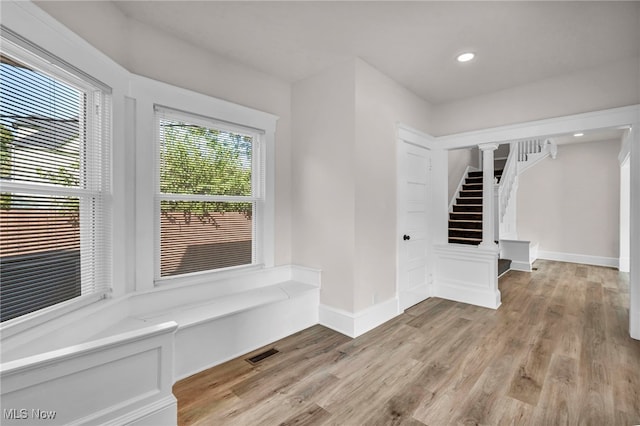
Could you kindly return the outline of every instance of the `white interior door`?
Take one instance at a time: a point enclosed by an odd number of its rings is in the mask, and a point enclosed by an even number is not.
[[[400,140],[398,148],[398,169],[397,173],[398,183],[398,257],[397,286],[399,305],[401,311],[429,297],[428,274],[428,260],[429,214],[431,154],[429,149]]]

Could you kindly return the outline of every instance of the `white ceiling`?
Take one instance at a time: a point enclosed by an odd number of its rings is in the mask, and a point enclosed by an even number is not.
[[[621,141],[626,129],[620,128],[616,129],[602,129],[584,132],[583,136],[576,137],[572,134],[558,135],[552,137],[554,142],[559,145],[564,145],[578,143],[609,141]]]
[[[353,2],[306,2],[133,1],[117,1],[116,6],[129,17],[162,29],[184,40],[288,81],[293,82],[323,71],[334,64],[356,55],[433,104],[474,96],[603,65],[615,61],[636,57],[640,64],[640,2],[396,2],[359,1]],[[456,54],[468,50],[476,52],[478,57],[470,63],[460,64],[454,61]]]

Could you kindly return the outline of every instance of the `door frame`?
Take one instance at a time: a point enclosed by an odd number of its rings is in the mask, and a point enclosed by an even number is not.
[[[566,134],[608,128],[621,128],[625,127],[630,129],[630,182],[630,277],[629,334],[632,338],[640,340],[640,104],[622,107],[520,123],[444,136],[435,138],[436,143],[449,149],[472,147],[484,143],[505,143],[513,140],[559,134]]]

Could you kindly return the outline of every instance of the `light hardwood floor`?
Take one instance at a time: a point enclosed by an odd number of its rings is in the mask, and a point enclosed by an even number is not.
[[[501,278],[502,306],[496,311],[435,298],[429,299],[409,309],[402,315],[353,340],[321,326],[315,326],[256,351],[178,382],[174,387],[179,409],[179,425],[272,425],[285,424],[387,425],[406,424],[446,425],[450,424],[523,425],[640,425],[640,342],[628,337],[628,276],[613,269],[539,260],[533,273],[511,271]],[[281,351],[253,366],[244,359],[272,346]]]

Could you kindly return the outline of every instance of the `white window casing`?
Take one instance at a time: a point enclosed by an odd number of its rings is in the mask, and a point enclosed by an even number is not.
[[[90,172],[82,189],[82,197],[92,197],[98,187],[103,210],[100,219],[84,208],[78,209],[84,221],[94,220],[97,227],[103,231],[103,241],[97,244],[82,236],[82,246],[104,261],[90,275],[101,278],[109,287],[102,293],[97,292],[82,300],[73,299],[3,323],[0,327],[3,339],[34,327],[71,312],[108,294],[117,297],[155,290],[155,220],[154,105],[167,105],[174,109],[256,130],[260,136],[260,155],[263,160],[260,179],[261,201],[256,208],[254,236],[257,246],[253,265],[229,270],[218,270],[192,277],[163,280],[162,285],[210,282],[242,274],[248,270],[273,267],[274,263],[274,203],[275,131],[278,116],[132,74],[31,3],[10,1],[3,5],[2,35],[15,36],[14,46],[31,57],[42,60],[44,68],[65,82],[69,79],[84,90],[101,92],[95,96],[98,108],[93,111],[101,115],[100,122],[87,123],[87,134],[98,132],[106,143],[97,151],[90,147],[83,158],[89,161],[101,156],[102,168],[97,174]],[[59,189],[52,185],[41,185],[40,191],[50,194],[76,192],[75,188]],[[3,182],[3,191],[12,189]],[[92,99],[87,105],[97,106]]]
[[[3,172],[0,182],[3,195],[0,225],[2,229],[2,320],[9,324],[23,321],[71,305],[78,306],[105,297],[111,290],[111,221],[109,202],[110,188],[110,135],[111,89],[105,85],[4,27],[2,31],[2,78]]]
[[[173,277],[204,273],[221,269],[262,265],[262,242],[258,231],[262,226],[264,195],[264,156],[261,147],[264,132],[155,105],[156,152],[155,247],[155,281],[160,282]]]
[[[139,76],[132,76],[130,96],[135,99],[136,190],[136,291],[149,291],[160,285],[179,285],[208,282],[258,268],[274,266],[274,139],[277,117],[273,115]],[[218,127],[224,130],[247,132],[255,136],[254,155],[258,161],[253,164],[252,183],[253,191],[250,201],[255,203],[253,225],[254,257],[251,264],[230,268],[224,268],[166,277],[160,277],[160,216],[158,199],[172,197],[159,192],[157,110],[177,119],[183,119],[204,127]],[[226,197],[215,194],[208,201],[223,201]],[[180,198],[185,200],[191,197],[183,193]],[[237,198],[227,198],[228,201],[244,201]]]

